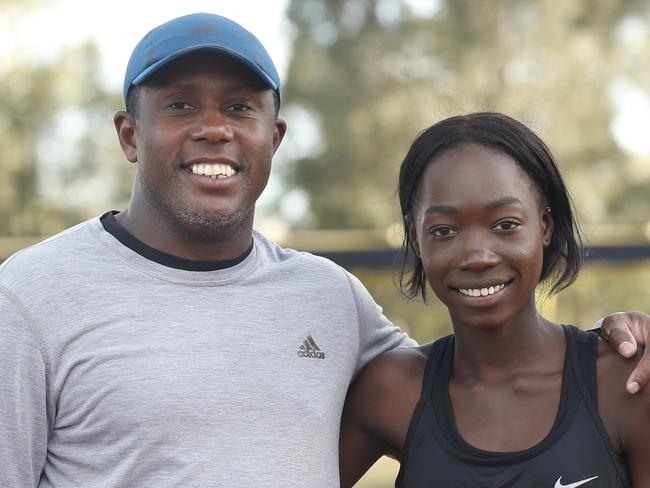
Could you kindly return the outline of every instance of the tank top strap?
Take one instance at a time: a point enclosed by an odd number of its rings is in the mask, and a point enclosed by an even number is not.
[[[430,353],[424,370],[421,399],[426,399],[430,397],[435,383],[435,377],[440,365],[444,358],[448,347],[453,347],[454,339],[453,334],[441,338],[435,341],[432,345]]]
[[[431,346],[431,350],[424,369],[422,384],[421,395],[412,415],[403,447],[400,458],[400,469],[397,476],[395,486],[401,488],[413,442],[425,409],[431,396],[434,385],[437,372],[448,348],[450,343],[453,347],[453,335],[449,335],[436,340]]]
[[[575,326],[563,325],[565,336],[567,350],[571,368],[574,373],[574,378],[577,383],[581,393],[587,403],[590,407],[596,408],[597,400],[597,376],[596,361],[597,335],[592,333],[581,330]]]
[[[599,414],[598,409],[597,356],[598,335],[594,333],[582,330],[574,326],[563,325],[569,355],[585,407],[591,417],[612,462],[621,480],[627,480],[625,471],[620,464],[615,453],[605,426]]]

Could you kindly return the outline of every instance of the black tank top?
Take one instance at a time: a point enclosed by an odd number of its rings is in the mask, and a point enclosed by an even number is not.
[[[451,373],[454,347],[454,336],[443,337],[434,343],[424,373],[422,395],[416,407],[409,427],[401,460],[401,467],[395,487],[413,488],[452,487],[527,487],[564,488],[630,487],[625,471],[619,463],[597,409],[596,349],[597,336],[570,326],[563,326],[567,345],[559,408],[554,424],[546,437],[536,445],[528,449],[514,452],[491,452],[473,447],[462,439],[454,422],[448,386]]]

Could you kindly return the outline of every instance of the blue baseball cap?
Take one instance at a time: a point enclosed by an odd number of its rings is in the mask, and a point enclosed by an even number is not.
[[[281,86],[279,76],[271,58],[259,40],[251,33],[234,21],[218,15],[207,13],[196,13],[173,19],[151,30],[135,47],[128,62],[124,80],[123,91],[125,104],[130,88],[142,83],[162,67],[178,57],[199,50],[210,50],[237,60],[249,68],[262,79],[264,83],[274,90],[281,101]]]

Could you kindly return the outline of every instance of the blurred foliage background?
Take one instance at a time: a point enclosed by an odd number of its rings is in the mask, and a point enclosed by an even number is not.
[[[531,126],[553,148],[573,195],[585,231],[593,244],[650,244],[650,140],[646,128],[650,120],[650,1],[646,0],[343,0],[290,0],[286,11],[293,52],[285,79],[285,102],[281,114],[289,122],[289,133],[277,157],[273,183],[258,213],[257,228],[286,245],[312,251],[386,248],[399,244],[398,213],[394,191],[399,164],[415,134],[445,116],[479,110],[505,111]],[[43,61],[24,61],[20,52],[1,51],[0,61],[0,163],[0,259],[19,248],[111,208],[122,208],[128,203],[133,167],[123,158],[114,133],[111,114],[123,104],[118,90],[107,90],[96,69],[101,60],[97,46],[88,41]],[[555,320],[588,326],[605,313],[623,309],[649,310],[650,260],[590,263],[572,288],[540,303],[548,315]],[[420,341],[430,340],[450,331],[445,310],[436,304],[406,303],[395,289],[392,268],[353,268],[391,318]],[[0,0],[0,23],[3,35],[11,35],[13,21],[40,8],[36,0]],[[391,486],[396,464],[385,463],[358,484],[367,487]]]

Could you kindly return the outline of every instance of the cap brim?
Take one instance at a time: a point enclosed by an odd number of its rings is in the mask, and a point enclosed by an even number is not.
[[[209,44],[199,44],[179,50],[156,62],[141,72],[138,76],[134,78],[131,84],[134,86],[140,85],[161,68],[174,60],[180,57],[196,51],[205,50],[210,51],[227,56],[235,60],[240,62],[252,70],[255,74],[259,76],[266,85],[273,90],[277,92],[278,88],[277,84],[256,64],[246,57],[235,51],[219,45]]]

